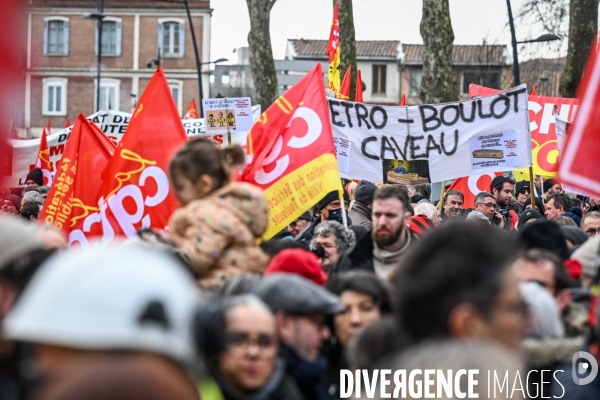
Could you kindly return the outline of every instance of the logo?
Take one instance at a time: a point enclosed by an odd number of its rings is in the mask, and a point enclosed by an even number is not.
[[[572,360],[572,377],[575,384],[580,385],[586,385],[592,382],[596,377],[598,373],[598,364],[595,358],[592,354],[583,351],[579,351],[574,354]],[[580,378],[580,376],[585,375],[589,370],[589,375],[584,378]]]

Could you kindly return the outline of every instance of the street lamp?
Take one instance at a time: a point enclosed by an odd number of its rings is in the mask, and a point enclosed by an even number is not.
[[[103,10],[104,0],[98,0],[98,12],[85,14],[84,13],[83,18],[97,21],[97,36],[98,40],[97,73],[96,103],[96,112],[100,111],[100,93],[101,73],[102,51],[102,30],[103,20],[105,17]]]
[[[513,51],[513,66],[514,86],[518,86],[520,84],[520,80],[518,58],[517,44],[525,43],[544,42],[559,40],[560,39],[558,36],[550,34],[544,34],[536,39],[517,42],[516,38],[515,29],[511,6],[510,0],[506,0],[508,10],[509,22],[511,33],[511,39]]]

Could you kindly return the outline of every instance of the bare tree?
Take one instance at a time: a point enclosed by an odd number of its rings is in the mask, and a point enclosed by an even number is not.
[[[356,79],[357,69],[355,31],[353,17],[353,11],[352,0],[333,0],[333,4],[340,3],[339,7],[340,41],[340,60],[341,76],[343,76],[349,65],[353,66],[351,74],[350,100],[355,100]]]
[[[560,94],[564,97],[575,97],[590,51],[591,46],[594,40],[598,26],[598,0],[570,0],[569,16],[569,38],[566,64],[561,77],[560,86]]]
[[[250,31],[248,36],[249,48],[249,58],[251,70],[254,82],[256,96],[256,100],[261,106],[264,111],[278,98],[277,78],[270,37],[270,11],[277,0],[246,0],[250,19]]]
[[[423,12],[420,27],[420,32],[424,42],[423,73],[420,92],[422,101],[427,104],[449,102],[458,100],[456,86],[453,81],[452,62],[452,50],[454,37],[449,10],[449,0],[423,0]]]

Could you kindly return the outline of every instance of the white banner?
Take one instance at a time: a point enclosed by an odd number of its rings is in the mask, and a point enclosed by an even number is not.
[[[340,172],[342,177],[379,182],[383,176],[383,159],[416,160],[428,160],[431,182],[437,182],[467,176],[528,167],[532,165],[531,138],[529,129],[528,102],[526,85],[522,85],[492,96],[451,103],[403,107],[383,106],[328,99],[334,139],[338,144],[345,140],[350,143],[344,147],[338,146],[338,153],[342,150],[344,154],[338,154],[338,158],[344,157],[348,170]],[[479,137],[477,149],[471,150]]]
[[[17,187],[24,186],[26,175],[34,168],[40,143],[40,138],[28,140],[10,139],[9,144],[13,147],[12,158],[12,174],[5,180],[8,187]],[[126,129],[131,117],[131,113],[109,110],[111,111],[101,111],[86,118],[97,124],[100,128],[115,144],[119,143]],[[227,134],[205,134],[204,119],[181,120],[188,136],[200,136],[212,139],[220,148],[229,144]],[[50,160],[55,167],[63,152],[72,127],[73,126],[47,136]],[[231,132],[231,143],[242,144],[245,140],[247,132]],[[252,109],[252,116],[255,121],[261,114],[261,105],[254,105]]]

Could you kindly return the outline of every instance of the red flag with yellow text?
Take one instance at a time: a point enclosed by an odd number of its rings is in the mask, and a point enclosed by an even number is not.
[[[342,190],[329,116],[328,106],[323,85],[321,65],[317,66],[278,99],[261,115],[248,134],[247,141],[248,162],[242,174],[242,180],[262,187],[269,206],[269,224],[263,239],[270,238],[319,201],[328,193],[335,190]]]
[[[332,26],[331,25],[330,35],[326,50],[329,59],[328,82],[328,88],[336,94],[340,91],[340,30],[338,13],[339,3],[335,4]]]
[[[198,119],[199,115],[197,107],[195,101],[195,99],[192,99],[186,112],[183,118],[184,120],[189,119]]]
[[[43,186],[50,186],[52,183],[52,173],[54,170],[53,165],[49,158],[49,150],[46,136],[46,129],[43,128],[35,166],[36,168],[40,168],[43,174]]]
[[[103,241],[110,241],[115,236],[135,237],[139,229],[148,228],[162,230],[167,227],[170,216],[179,204],[171,190],[168,177],[168,165],[175,152],[188,140],[162,67],[159,67],[150,81],[134,111],[126,131],[113,156],[102,173],[103,183],[98,195],[98,204],[106,209],[102,214],[104,228]]]
[[[78,242],[85,246],[87,242],[85,236],[94,231],[101,232],[101,226],[93,226],[99,219],[96,197],[101,184],[100,173],[106,166],[115,149],[115,145],[107,137],[95,124],[88,121],[84,115],[80,114],[76,120],[68,139],[62,156],[57,165],[55,178],[50,189],[46,200],[38,219],[42,223],[52,224],[63,232],[69,239],[69,243]]]

